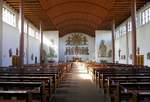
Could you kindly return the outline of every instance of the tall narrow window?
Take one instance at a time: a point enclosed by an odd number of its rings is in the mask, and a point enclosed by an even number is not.
[[[141,13],[141,17],[142,25],[143,25],[149,22],[150,20],[150,8],[149,8],[145,10]]]
[[[3,12],[2,17],[3,15],[3,21],[8,24],[13,26],[16,27],[16,17],[15,13],[14,13],[8,9],[4,7],[3,8]]]
[[[131,22],[132,21],[128,21],[128,32],[132,31]]]
[[[33,37],[35,37],[35,30],[34,32],[33,28],[29,27],[29,35]]]
[[[36,39],[40,39],[40,35],[38,31],[36,31],[35,35]]]

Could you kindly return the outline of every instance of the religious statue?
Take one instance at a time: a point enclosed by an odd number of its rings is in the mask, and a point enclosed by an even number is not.
[[[70,35],[66,41],[66,45],[71,45],[71,40]]]
[[[71,55],[71,47],[68,47],[68,55]]]
[[[140,48],[138,46],[137,51],[138,56],[140,53]]]
[[[75,48],[75,55],[78,55],[78,49],[79,49],[77,45]]]
[[[89,55],[89,51],[88,47],[85,48],[86,54],[87,55]]]
[[[34,56],[32,52],[31,56],[31,60],[34,60]]]
[[[68,48],[66,47],[65,55],[69,54],[68,53]]]
[[[37,64],[37,56],[35,56],[35,64]]]
[[[17,47],[16,50],[16,55],[19,55],[19,52]]]
[[[121,49],[119,49],[118,52],[119,60],[121,56]]]
[[[83,40],[83,45],[87,45],[87,41],[88,42],[85,36],[81,39]]]
[[[107,46],[105,45],[104,40],[102,40],[99,47],[99,51],[98,56],[101,57],[106,57]]]
[[[9,57],[12,57],[12,49],[10,47],[9,52]]]

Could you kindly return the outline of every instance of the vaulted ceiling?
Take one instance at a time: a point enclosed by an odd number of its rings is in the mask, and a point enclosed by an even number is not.
[[[69,33],[76,32],[80,32],[88,34],[92,36],[94,36],[95,29],[96,30],[106,30],[111,29],[111,21],[114,19],[116,23],[116,27],[118,25],[130,16],[131,6],[131,0],[24,0],[24,7],[25,17],[36,26],[39,27],[39,23],[42,22],[43,31],[44,30],[59,30],[60,34],[60,36],[62,36]],[[19,2],[22,0],[3,0],[7,3],[13,8],[19,12]],[[145,3],[149,1],[150,0],[137,0],[137,9],[141,8]]]

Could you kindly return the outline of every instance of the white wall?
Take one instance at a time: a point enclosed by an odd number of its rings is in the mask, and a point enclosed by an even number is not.
[[[3,22],[3,46],[2,61],[2,66],[7,66],[12,65],[12,57],[9,57],[9,49],[12,49],[13,56],[14,55],[16,54],[16,48],[20,49],[19,48],[19,44],[20,34],[18,28],[12,26],[8,24]],[[37,56],[38,62],[39,64],[40,46],[40,41],[32,37],[29,37],[29,57],[28,55],[29,64],[31,64],[35,63],[35,60],[31,60],[31,54],[33,53],[35,59],[35,56]],[[25,65],[27,61],[26,57],[27,59],[26,52],[26,45],[27,41],[26,39],[26,35],[25,33],[24,49],[25,55],[24,59],[24,63]]]
[[[147,60],[147,53],[150,52],[150,45],[149,47],[150,39],[150,23],[146,24],[145,25],[140,27],[140,28],[137,29],[137,47],[141,48],[140,49],[140,54],[144,55],[144,64],[150,66],[150,60]]]
[[[144,65],[146,65],[150,66],[150,60],[147,59],[147,53],[150,52],[149,40],[150,36],[149,31],[150,33],[150,22],[149,22],[146,24],[142,25],[141,20],[141,13],[145,10],[149,8],[150,8],[150,3],[146,3],[148,4],[145,4],[142,8],[137,11],[137,30],[136,28],[137,34],[137,47],[141,48],[140,49],[140,54],[143,55],[144,55]],[[126,49],[125,45],[126,47],[126,34],[123,35],[123,36],[116,39],[115,43],[116,49],[117,49],[115,58],[117,59],[115,60],[120,62],[118,63],[127,63],[127,61],[119,59],[118,56],[118,50],[120,47],[121,51],[122,56],[123,55],[127,55]],[[132,43],[131,36],[132,32],[128,32],[129,40],[128,39],[129,45],[129,56],[126,56],[127,59],[128,57],[129,63],[130,64],[132,64],[132,59],[131,61],[130,56],[132,53]],[[117,28],[118,30],[120,26],[126,23],[131,19],[129,18],[119,26]]]
[[[27,36],[26,34],[25,34],[24,38],[25,36],[24,49],[25,53],[24,60],[25,65],[27,62],[27,57],[28,59],[28,64],[34,64],[35,62],[35,57],[37,57],[37,63],[40,63],[40,41],[39,40],[29,36],[29,44],[28,48],[29,46],[28,53],[28,58],[27,55]],[[31,57],[33,53],[33,57],[34,57],[32,61]]]
[[[150,52],[150,48],[149,44],[150,42],[149,37],[150,39],[150,33],[149,35],[150,29],[149,30],[150,26],[150,23],[149,23],[147,24],[146,24],[137,28],[137,47],[141,48],[140,49],[140,54],[143,55],[144,55],[144,65],[146,65],[150,66],[150,60],[147,60],[147,53]],[[124,60],[119,60],[118,56],[118,52],[117,52],[119,48],[121,49],[121,54],[124,55],[122,54],[126,55],[126,35],[123,36],[115,40],[117,41],[115,41],[116,49],[117,50],[116,53],[116,60],[120,62],[118,63],[126,63],[126,61]],[[129,64],[132,64],[132,60],[129,58],[130,54],[132,54],[132,48],[131,37],[131,33],[130,31],[128,36],[129,36],[129,57],[128,55]],[[127,59],[127,56],[126,57]]]
[[[56,57],[52,59],[55,60],[57,63],[59,60],[59,32],[57,31],[46,31],[42,33],[44,34],[44,36],[48,39],[49,43],[50,44],[45,45],[45,49],[47,52],[48,54],[49,52],[49,47],[52,47],[54,49],[56,56]]]
[[[5,66],[3,67],[7,66],[5,67],[12,65],[12,57],[9,57],[9,49],[12,49],[12,54],[15,55],[16,53],[16,49],[17,47],[19,51],[19,43],[20,35],[18,27],[19,25],[18,26],[19,18],[19,14],[8,5],[4,3],[3,6],[8,9],[15,14],[16,14],[16,27],[14,27],[2,21],[1,23],[0,21],[0,28],[2,28],[2,30],[0,29],[1,36],[0,41],[1,39],[0,44],[2,43],[2,46],[0,46],[0,51],[1,49],[0,53],[2,50],[2,55],[0,55],[1,58],[2,56],[2,65],[0,65],[1,66]],[[33,60],[31,60],[31,54],[33,53],[34,57],[34,59],[36,55],[38,60],[37,62],[39,63],[40,47],[40,41],[35,38],[34,38],[30,36],[29,37],[29,57],[28,55],[29,64],[35,63],[35,61]],[[24,50],[25,54],[24,59],[24,63],[25,65],[27,61],[26,57],[27,58],[26,54],[27,42],[27,37],[25,33],[24,35],[24,40],[25,38],[24,45]],[[37,31],[37,29],[29,22],[27,23],[31,26],[32,26],[33,29]],[[27,19],[24,20],[27,22]]]
[[[88,45],[86,45],[89,49],[89,55],[80,55],[77,57],[80,57],[83,61],[87,61],[87,60],[91,61],[95,60],[95,38],[87,35],[83,33],[78,33],[86,37],[88,41]],[[60,43],[59,41],[59,55],[60,61],[66,61],[66,59],[71,60],[73,59],[71,58],[76,56],[72,55],[65,55],[66,42],[67,38],[73,34],[75,33],[71,33],[69,34],[68,34],[64,36],[59,39]]]
[[[96,40],[95,41],[95,54],[96,62],[100,62],[100,60],[106,60],[108,62],[112,62],[112,57],[100,57],[98,56],[99,48],[101,41],[104,40],[107,47],[107,52],[106,53],[108,53],[108,51],[112,49],[112,38],[111,31],[96,30],[95,33]]]
[[[3,24],[3,53],[2,58],[3,62],[2,60],[2,66],[7,66],[12,65],[11,60],[13,58],[9,57],[9,49],[13,49],[12,50],[13,55],[15,55],[16,48],[19,48],[19,30],[16,28],[11,26],[11,25],[4,23]]]

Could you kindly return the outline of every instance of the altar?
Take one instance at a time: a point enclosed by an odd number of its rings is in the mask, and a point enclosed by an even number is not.
[[[60,61],[69,62],[77,62],[75,61],[80,62],[94,60],[95,58],[94,54],[92,54],[96,52],[95,51],[94,38],[83,33],[78,33],[79,32],[75,33],[70,33],[67,35],[62,37],[60,43],[61,41],[60,47],[61,51],[59,55],[59,57]]]
[[[82,58],[78,57],[74,57],[72,58],[73,62],[81,62],[82,60]]]

